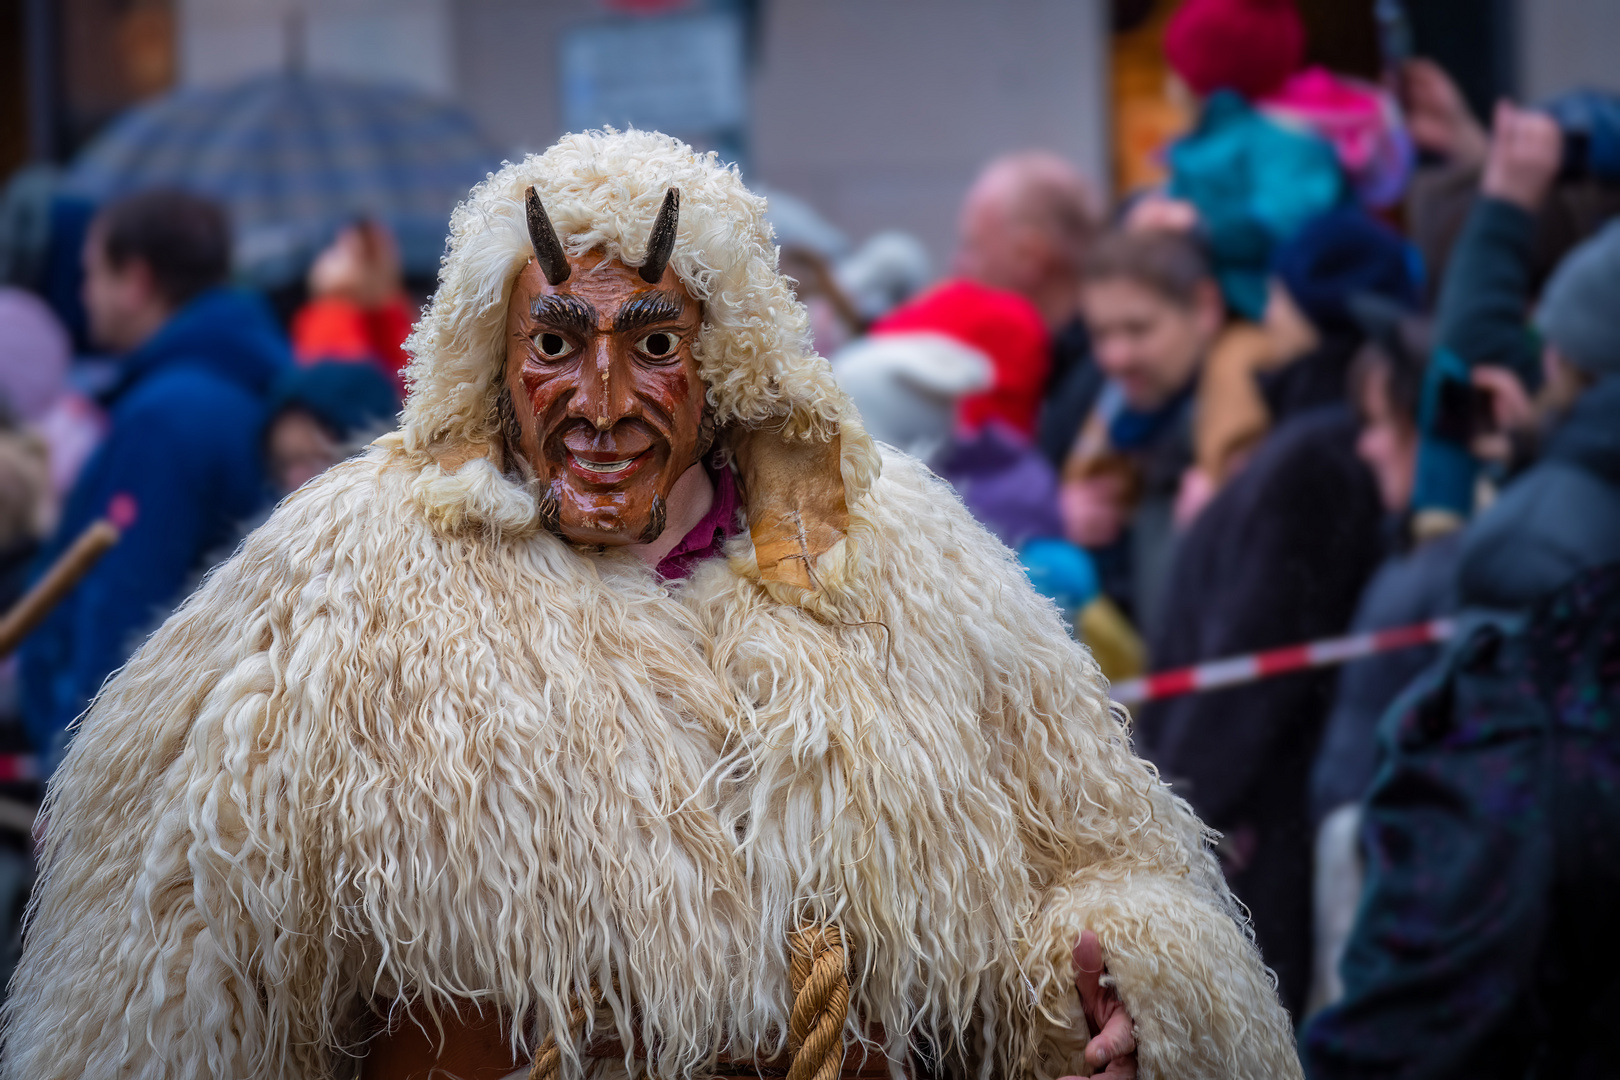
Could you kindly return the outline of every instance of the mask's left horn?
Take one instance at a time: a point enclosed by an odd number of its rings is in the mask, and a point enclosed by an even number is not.
[[[678,188],[671,187],[667,191],[649,237],[647,257],[639,269],[639,276],[648,284],[656,284],[661,280],[672,254],[677,232],[680,195]]]
[[[544,208],[536,188],[531,186],[526,192],[526,208],[527,226],[536,259],[551,286],[557,286],[569,278],[571,269],[554,228]]]

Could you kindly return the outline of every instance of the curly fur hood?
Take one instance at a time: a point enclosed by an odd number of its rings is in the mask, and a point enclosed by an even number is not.
[[[688,290],[704,304],[704,319],[694,351],[718,425],[733,432],[767,429],[786,439],[842,443],[847,496],[853,502],[876,478],[879,458],[826,364],[811,348],[808,317],[778,266],[764,199],[746,190],[736,170],[662,133],[607,130],[568,135],[549,150],[503,167],[480,184],[454,213],[438,291],[405,347],[412,356],[399,445],[426,470],[415,498],[449,529],[481,524],[520,534],[536,527],[535,495],[496,466],[499,431],[496,403],[505,359],[504,319],[511,287],[532,252],[525,216],[525,191],[536,186],[564,247],[572,256],[595,250],[639,266],[664,192],[673,185],[683,192],[672,266]]]

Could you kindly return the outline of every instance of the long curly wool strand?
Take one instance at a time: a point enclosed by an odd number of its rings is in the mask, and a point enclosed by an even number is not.
[[[804,336],[804,314],[778,276],[761,205],[732,173],[661,135],[582,134],[494,175],[457,211],[438,295],[417,334],[404,430],[293,494],[112,679],[88,712],[47,798],[49,826],[24,954],[5,1011],[3,1078],[350,1077],[382,1016],[490,1009],[516,1019],[514,1043],[559,1039],[562,1077],[627,1075],[638,1063],[582,1060],[569,1024],[571,1002],[603,998],[586,1029],[654,1050],[653,1076],[700,1075],[717,1053],[775,1055],[787,1045],[791,933],[806,925],[837,925],[851,960],[850,1041],[880,1024],[895,1059],[924,1036],[953,1076],[1054,1078],[1079,1071],[1084,1036],[1069,954],[1082,928],[1094,929],[1136,1027],[1145,1077],[1298,1077],[1288,1022],[1193,815],[1135,755],[1092,661],[1002,548],[921,465],[873,446]],[[665,186],[684,190],[676,270],[706,304],[702,351],[712,402],[729,424],[841,439],[851,524],[807,595],[760,583],[747,535],[681,585],[664,584],[629,554],[580,550],[534,527],[533,495],[486,454],[502,355],[498,315],[522,258],[521,191],[536,182],[570,250],[607,246],[634,262]]]

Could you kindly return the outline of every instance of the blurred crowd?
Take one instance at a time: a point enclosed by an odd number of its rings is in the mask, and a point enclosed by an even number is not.
[[[1604,912],[1619,874],[1620,638],[1620,223],[1620,98],[1579,91],[1529,109],[1504,100],[1484,126],[1441,67],[1409,58],[1377,85],[1304,64],[1304,27],[1288,2],[1187,0],[1165,30],[1166,61],[1195,105],[1196,124],[1164,151],[1168,182],[1103,208],[1087,179],[1060,159],[1033,151],[990,162],[964,198],[951,276],[872,321],[832,361],[874,435],[926,460],[1022,559],[1033,581],[1065,609],[1111,679],[1180,669],[1362,632],[1415,628],[1402,645],[1356,661],[1144,702],[1134,717],[1136,746],[1219,833],[1218,856],[1296,1020],[1309,1076],[1620,1075],[1620,1045],[1596,1003],[1616,1001],[1616,937]]]
[[[884,232],[856,246],[790,195],[770,193],[783,264],[810,310],[815,337],[875,437],[928,463],[1011,549],[1114,681],[1343,635],[1448,622],[1450,640],[1143,703],[1133,718],[1136,745],[1219,835],[1218,856],[1300,1029],[1310,1076],[1620,1075],[1620,1041],[1605,1018],[1620,998],[1609,897],[1620,872],[1620,235],[1620,99],[1581,91],[1530,108],[1502,101],[1484,126],[1440,67],[1410,58],[1373,83],[1305,65],[1305,30],[1287,0],[1186,0],[1166,28],[1164,53],[1197,120],[1163,152],[1168,181],[1105,205],[1095,185],[1063,158],[1035,149],[990,161],[963,196],[955,254],[942,280],[915,238]],[[35,229],[8,208],[0,308],[0,604],[8,604],[97,518],[111,519],[123,538],[0,670],[0,751],[31,751],[48,771],[101,682],[276,502],[392,425],[403,395],[404,344],[418,303],[387,227],[358,218],[329,239],[291,302],[232,285],[229,215],[206,197],[151,189],[73,215],[42,210]],[[26,871],[0,860],[0,909],[26,890]]]

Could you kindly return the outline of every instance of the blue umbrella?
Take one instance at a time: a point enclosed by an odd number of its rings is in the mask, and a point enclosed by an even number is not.
[[[227,88],[184,88],[125,114],[81,153],[68,178],[69,190],[100,200],[158,186],[179,187],[216,198],[228,207],[234,224],[237,272],[262,284],[280,284],[296,276],[342,225],[365,215],[382,221],[395,230],[408,273],[432,276],[437,270],[451,209],[502,157],[462,110],[400,87],[362,84],[297,71],[256,77]]]

